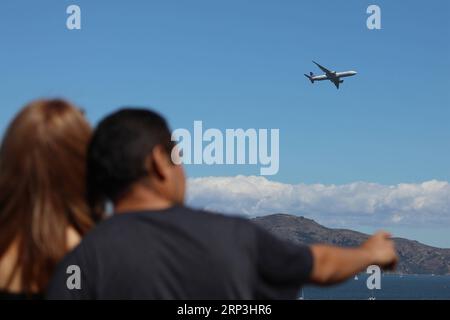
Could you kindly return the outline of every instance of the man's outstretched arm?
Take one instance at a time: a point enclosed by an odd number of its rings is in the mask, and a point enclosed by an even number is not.
[[[364,244],[356,248],[343,248],[325,245],[313,245],[311,248],[313,256],[313,269],[310,281],[316,284],[326,285],[341,282],[364,270],[370,265],[377,265],[384,269],[390,269],[394,268],[398,260],[393,241],[390,238],[390,234],[385,232],[380,232],[369,238]]]

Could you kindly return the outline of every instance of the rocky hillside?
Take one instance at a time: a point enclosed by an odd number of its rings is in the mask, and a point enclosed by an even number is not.
[[[260,217],[253,219],[254,222],[276,235],[290,241],[301,244],[308,244],[322,243],[350,247],[358,245],[368,238],[368,235],[355,231],[343,229],[333,229],[327,228],[307,218],[284,214],[276,214],[274,215]],[[439,275],[450,274],[450,249],[445,249],[437,248],[425,245],[416,241],[399,238],[394,238],[400,259],[400,262],[395,272],[406,274],[434,274]]]

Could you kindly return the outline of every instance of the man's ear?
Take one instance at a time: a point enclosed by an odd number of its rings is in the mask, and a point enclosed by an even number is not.
[[[168,179],[169,175],[169,171],[171,163],[170,162],[169,156],[163,146],[157,144],[153,149],[149,158],[148,161],[150,161],[151,166],[150,166],[156,178],[163,180]]]

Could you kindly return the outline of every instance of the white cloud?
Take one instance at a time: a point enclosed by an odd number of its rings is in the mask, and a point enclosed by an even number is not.
[[[339,226],[354,225],[443,225],[450,226],[450,183],[443,181],[433,180],[416,184],[383,185],[374,183],[358,182],[343,185],[299,184],[293,185],[270,181],[264,177],[250,176],[238,176],[234,177],[210,177],[189,179],[188,186],[188,203],[193,206],[220,212],[245,215],[250,217],[278,213],[286,213],[307,216],[327,225]]]

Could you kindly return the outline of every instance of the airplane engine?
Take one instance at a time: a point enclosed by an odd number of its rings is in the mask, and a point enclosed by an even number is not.
[[[345,80],[340,80],[339,83],[343,83],[344,81]]]

